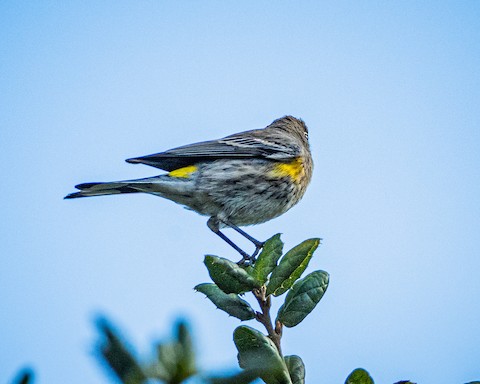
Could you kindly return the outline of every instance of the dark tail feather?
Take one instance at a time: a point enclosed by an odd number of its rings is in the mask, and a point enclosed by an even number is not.
[[[100,182],[96,183],[87,183],[79,184],[74,187],[81,190],[80,191],[69,194],[63,198],[66,199],[70,199],[84,197],[97,196],[118,194],[131,193],[138,193],[139,191],[125,183],[114,182],[110,183],[103,183]]]
[[[70,199],[84,197],[88,197],[85,195],[81,193],[83,192],[74,192],[76,193],[71,193],[64,197],[64,199]]]

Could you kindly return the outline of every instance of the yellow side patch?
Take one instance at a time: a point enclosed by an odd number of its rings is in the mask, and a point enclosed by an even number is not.
[[[292,162],[288,163],[281,163],[276,166],[273,171],[273,175],[276,177],[290,177],[293,181],[298,183],[304,175],[304,170],[303,163],[301,158],[295,158]]]
[[[193,166],[188,166],[174,170],[168,173],[168,176],[178,178],[186,178],[190,177],[191,174],[197,171],[197,166],[191,165]]]

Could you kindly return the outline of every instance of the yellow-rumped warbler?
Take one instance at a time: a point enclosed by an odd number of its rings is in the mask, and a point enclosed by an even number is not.
[[[265,222],[286,212],[302,198],[311,179],[313,166],[308,139],[308,129],[302,120],[290,116],[286,116],[274,121],[266,128],[247,131],[231,135],[222,139],[202,142],[171,149],[164,152],[125,160],[130,163],[141,163],[167,171],[167,174],[141,179],[111,182],[97,182],[80,184],[75,187],[81,191],[66,195],[67,199],[82,197],[142,192],[164,197],[210,218],[207,223],[208,227],[242,255],[240,263],[253,262],[263,244],[240,229],[239,226],[251,225]],[[219,228],[230,227],[245,237],[255,245],[255,252],[250,256],[222,233]]]

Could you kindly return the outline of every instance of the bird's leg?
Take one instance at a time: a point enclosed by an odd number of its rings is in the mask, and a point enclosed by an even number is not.
[[[254,263],[259,252],[263,247],[265,243],[257,240],[238,227],[232,223],[224,220],[221,220],[223,223],[236,231],[254,244],[256,249],[255,249],[254,253],[250,256],[250,260],[253,264]]]
[[[219,230],[219,221],[215,218],[211,217],[207,222],[207,226],[216,234],[234,249],[241,254],[242,258],[237,264],[240,265],[248,265],[252,261],[252,257],[244,251],[231,240],[224,234]],[[255,260],[254,258],[258,252],[257,250],[255,254],[254,252],[253,260]]]

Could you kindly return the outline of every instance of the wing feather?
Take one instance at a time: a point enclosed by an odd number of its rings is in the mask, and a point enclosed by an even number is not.
[[[264,158],[274,160],[280,160],[293,158],[298,155],[299,149],[286,142],[285,138],[278,132],[267,128],[243,132],[231,135],[222,139],[200,142],[171,149],[163,152],[125,160],[130,163],[140,163],[152,166],[169,172],[182,167],[205,161],[210,161],[227,158],[233,159],[252,158]]]

